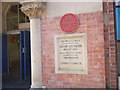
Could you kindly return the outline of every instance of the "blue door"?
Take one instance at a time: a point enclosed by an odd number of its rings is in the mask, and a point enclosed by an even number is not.
[[[120,40],[120,7],[116,7],[116,37],[117,35],[116,39],[119,40]]]
[[[21,31],[20,36],[20,79],[22,80],[26,80],[28,76],[29,78],[31,75],[31,60],[30,47],[30,32],[28,31]]]
[[[8,73],[8,55],[7,50],[8,52],[7,47],[7,35],[6,34],[2,34],[2,73],[5,74],[3,73]]]

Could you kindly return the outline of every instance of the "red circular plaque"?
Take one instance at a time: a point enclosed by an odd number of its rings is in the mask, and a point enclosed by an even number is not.
[[[79,21],[77,17],[78,16],[76,16],[73,14],[70,13],[65,15],[61,18],[60,25],[62,30],[68,33],[73,33],[79,26]]]

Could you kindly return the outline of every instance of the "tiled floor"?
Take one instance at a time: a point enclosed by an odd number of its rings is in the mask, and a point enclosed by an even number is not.
[[[15,62],[12,66],[12,69],[10,69],[10,73],[6,75],[3,75],[2,80],[2,88],[29,88],[31,84],[30,83],[30,78],[27,78],[27,80],[20,80],[20,72],[19,63]]]
[[[30,79],[29,78],[26,80],[20,80],[20,79],[15,77],[12,75],[13,76],[9,75],[7,75],[3,77],[2,80],[2,88],[29,88],[30,86]]]

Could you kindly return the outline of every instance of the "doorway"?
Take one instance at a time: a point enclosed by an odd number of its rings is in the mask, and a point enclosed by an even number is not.
[[[117,41],[117,55],[118,67],[119,68],[118,70],[118,74],[120,77],[120,41]]]
[[[6,53],[5,52],[3,56],[6,54],[6,56],[8,56],[8,59],[6,59],[6,62],[8,62],[8,65],[3,64],[4,67],[4,65],[8,67],[8,73],[4,75],[3,74],[2,83],[2,88],[30,88],[31,82],[31,62],[30,47],[30,32],[28,31],[21,31],[17,34],[10,34],[6,35],[7,37],[7,41],[6,39],[7,44],[7,48],[8,48]]]
[[[118,70],[118,86],[119,90],[120,90],[120,41],[117,41],[117,64],[118,68],[117,66]]]
[[[117,64],[118,68],[117,66],[118,70],[117,68],[118,74],[118,86],[119,90],[120,90],[120,2],[116,2],[116,3],[115,7],[116,5],[115,10],[116,24],[116,42],[117,46],[116,44],[117,48],[117,55],[116,53],[117,57]]]
[[[29,19],[21,10],[21,5],[19,3],[15,2],[11,2],[7,3],[5,1],[2,5],[2,9],[3,13],[2,16],[3,30],[4,34],[2,39],[4,39],[2,45],[3,43],[2,50],[2,67],[3,71],[2,76],[3,74],[2,80],[3,78],[2,82],[3,88],[29,88],[30,86],[31,81],[30,80],[31,72],[31,67],[30,60],[31,62],[30,55],[30,39],[29,41],[30,35],[28,34],[30,27]],[[29,48],[26,48],[27,47]]]
[[[8,51],[9,65],[9,73],[10,75],[14,75],[14,78],[19,79],[20,75],[20,34],[14,34],[12,35],[8,35]]]

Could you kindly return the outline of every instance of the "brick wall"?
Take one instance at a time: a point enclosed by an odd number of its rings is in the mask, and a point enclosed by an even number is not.
[[[105,23],[104,27],[105,41],[105,62],[106,68],[105,66],[106,70],[106,84],[107,88],[117,88],[117,74],[116,59],[116,50],[115,35],[115,28],[114,13],[114,3],[112,2],[104,2],[103,4],[104,16],[107,16],[108,20],[107,21],[109,22]]]
[[[105,60],[104,55],[105,57],[104,48],[104,32],[103,17],[103,13],[102,11],[98,11],[98,12],[82,14],[79,14],[77,15],[80,20],[80,25],[77,31],[73,33],[86,33],[87,35],[87,39],[88,61],[88,75],[74,74],[56,74],[55,71],[55,66],[54,62],[55,58],[54,53],[54,35],[60,34],[64,34],[64,33],[61,29],[59,24],[61,17],[47,18],[42,19],[42,58],[43,76],[43,85],[47,86],[49,88],[104,88],[106,87],[105,74]]]

